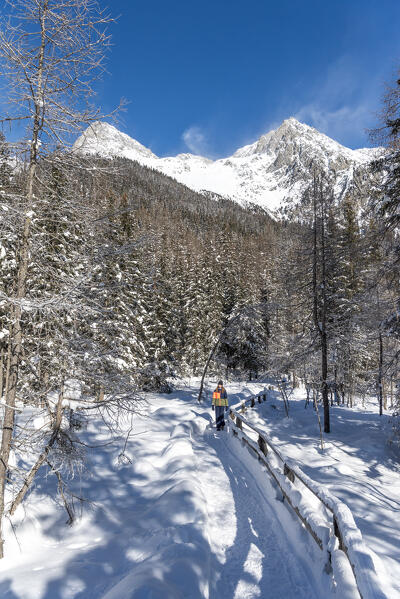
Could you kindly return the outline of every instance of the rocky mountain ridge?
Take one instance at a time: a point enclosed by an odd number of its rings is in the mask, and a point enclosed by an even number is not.
[[[368,148],[353,150],[347,148],[311,127],[302,123],[291,117],[283,122],[279,127],[260,137],[256,142],[238,149],[231,157],[214,160],[190,153],[161,158],[137,141],[108,123],[96,122],[85,131],[74,144],[74,151],[86,154],[97,154],[106,158],[122,157],[134,160],[174,178],[196,192],[210,192],[233,199],[243,205],[249,203],[256,204],[274,213],[287,201],[297,201],[311,180],[314,168],[328,170],[335,182],[335,191],[339,197],[353,187],[362,188],[370,181],[369,165],[379,152],[378,148]]]

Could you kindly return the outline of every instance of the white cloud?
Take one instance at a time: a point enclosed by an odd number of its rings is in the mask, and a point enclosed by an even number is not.
[[[312,100],[293,111],[295,118],[312,126],[333,138],[346,145],[354,145],[353,140],[362,145],[366,145],[368,141],[365,130],[374,126],[378,100],[381,87],[377,77],[374,81],[364,75],[360,67],[347,56],[341,56],[327,71],[323,79],[316,84],[312,91]]]
[[[197,126],[191,126],[182,133],[182,139],[185,143],[188,148],[192,153],[202,155],[204,156],[208,154],[208,142],[205,135],[201,129]]]
[[[379,110],[382,87],[385,76],[383,72],[370,73],[366,75],[365,68],[361,61],[350,56],[343,55],[338,58],[314,80],[313,85],[309,85],[308,77],[297,89],[298,93],[287,97],[281,97],[275,111],[273,106],[258,132],[243,137],[239,147],[252,143],[260,136],[280,126],[283,120],[293,116],[298,120],[314,127],[345,146],[355,148],[364,147],[370,144],[368,137],[368,129],[373,129],[377,124],[378,120],[376,114]]]
[[[344,144],[351,143],[351,139],[359,139],[365,137],[365,142],[368,142],[365,131],[371,124],[371,107],[367,104],[360,104],[357,106],[346,105],[336,109],[324,108],[320,103],[316,102],[305,105],[294,115],[299,121],[307,123],[322,132]]]

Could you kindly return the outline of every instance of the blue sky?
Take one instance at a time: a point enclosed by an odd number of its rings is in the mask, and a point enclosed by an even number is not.
[[[391,81],[396,68],[400,66],[400,0],[246,0],[204,0],[200,2],[173,0],[148,0],[144,2],[113,0],[111,10],[114,15],[121,15],[117,24],[112,28],[114,45],[109,61],[109,72],[99,94],[104,108],[110,108],[123,96],[131,101],[119,127],[161,156],[188,150],[216,157],[229,155],[238,147],[250,142],[292,115],[326,133],[344,144],[354,148],[369,145],[365,129],[375,125],[385,81]]]
[[[188,151],[216,158],[232,154],[237,148],[253,141],[291,116],[315,127],[347,146],[354,148],[370,145],[365,129],[376,127],[385,82],[394,81],[396,71],[400,66],[400,0],[204,0],[197,2],[190,0],[109,0],[110,11],[119,19],[111,29],[113,45],[108,62],[109,73],[99,87],[98,101],[106,112],[112,110],[124,96],[130,103],[121,117],[118,127],[162,157]],[[103,7],[107,5],[104,0],[98,0]]]

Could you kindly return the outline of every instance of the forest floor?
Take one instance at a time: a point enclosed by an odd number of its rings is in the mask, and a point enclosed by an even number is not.
[[[147,405],[137,417],[122,460],[120,454],[125,442],[124,436],[110,445],[107,424],[101,420],[91,421],[85,434],[85,440],[90,446],[86,473],[70,482],[74,492],[88,499],[73,527],[66,526],[66,512],[50,497],[55,490],[55,477],[39,477],[34,489],[13,519],[13,528],[7,523],[5,557],[0,563],[0,598],[5,599],[158,599],[178,598],[241,599],[264,597],[271,599],[328,599],[335,597],[320,552],[282,501],[261,466],[227,431],[216,432],[209,407],[210,385],[207,399],[201,406],[197,402],[198,379],[184,382],[170,395],[146,394]],[[303,460],[306,473],[327,485],[350,506],[369,546],[390,566],[396,559],[396,531],[398,527],[394,512],[398,503],[398,469],[383,446],[381,421],[375,419],[369,410],[334,409],[333,432],[324,455],[318,449],[318,429],[312,407],[304,410],[300,395],[291,404],[291,417],[286,419],[278,397],[247,412],[247,416],[266,428],[285,454]],[[228,387],[231,405],[261,390],[265,385],[253,383],[232,383]],[[366,441],[375,447],[374,462],[355,444],[358,437],[362,438],[361,423],[366,430]],[[350,474],[361,487],[353,489]],[[353,436],[347,430],[350,426],[355,429]],[[370,460],[361,467],[364,458]]]

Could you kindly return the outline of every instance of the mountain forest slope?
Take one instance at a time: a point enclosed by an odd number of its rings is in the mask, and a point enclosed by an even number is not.
[[[315,380],[319,368],[320,344],[314,321],[315,303],[326,310],[327,333],[332,341],[330,352],[331,375],[343,400],[374,389],[380,367],[379,322],[391,314],[393,287],[383,281],[379,305],[371,283],[385,253],[390,256],[390,238],[381,240],[378,220],[357,188],[338,199],[334,192],[335,182],[328,177],[319,179],[318,198],[306,193],[288,209],[286,220],[276,221],[262,207],[242,205],[214,194],[198,194],[177,181],[139,163],[121,158],[79,157],[77,169],[76,156],[71,163],[61,157],[48,167],[43,163],[37,182],[32,228],[30,276],[24,324],[28,356],[21,388],[27,395],[36,385],[30,368],[40,362],[39,380],[54,376],[56,389],[64,374],[51,368],[52,360],[59,362],[58,352],[66,356],[67,370],[106,390],[122,374],[128,388],[164,387],[168,375],[200,372],[216,338],[226,329],[214,360],[225,368],[258,371],[279,368]],[[2,177],[2,297],[11,297],[23,214],[14,209],[24,182],[24,170]],[[389,337],[383,341],[388,362],[387,385],[391,387],[396,370],[394,341]],[[0,313],[5,368],[10,317],[6,300]],[[82,342],[94,359],[87,367],[80,352]],[[319,280],[325,275],[324,295],[313,283],[315,276]],[[312,230],[317,209],[317,244]],[[364,205],[361,222],[359,205]]]

